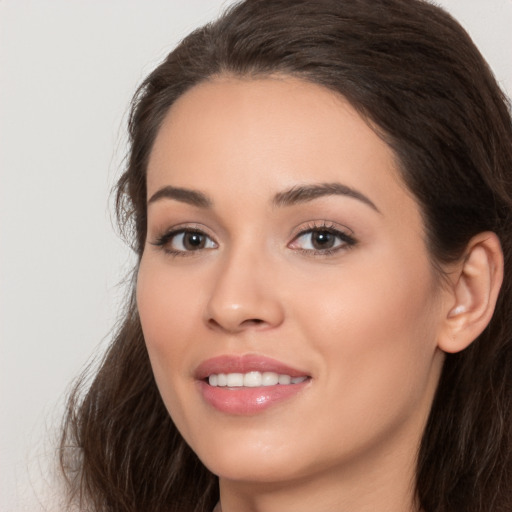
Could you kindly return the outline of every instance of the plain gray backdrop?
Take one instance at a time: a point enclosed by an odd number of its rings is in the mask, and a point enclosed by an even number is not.
[[[212,0],[0,0],[0,395],[0,511],[10,511],[58,510],[53,494],[59,494],[51,469],[55,454],[55,437],[68,385],[92,355],[99,352],[108,341],[124,291],[122,282],[132,263],[130,253],[112,229],[110,190],[118,177],[125,152],[125,126],[129,101],[137,85],[180,39],[196,27],[213,18],[230,1]],[[438,0],[465,26],[491,65],[505,90],[512,94],[512,0]]]

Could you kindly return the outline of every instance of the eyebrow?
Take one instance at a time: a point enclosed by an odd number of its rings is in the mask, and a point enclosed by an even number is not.
[[[341,195],[356,199],[371,207],[371,208],[380,213],[379,209],[376,206],[369,198],[360,192],[348,186],[338,183],[323,183],[311,185],[296,186],[285,191],[277,193],[272,200],[274,206],[281,207],[285,207],[308,202],[321,197],[335,195]],[[199,191],[180,187],[174,187],[169,185],[160,189],[153,194],[148,201],[148,205],[162,199],[171,199],[201,208],[211,208],[214,202],[205,194]]]
[[[341,195],[356,199],[371,207],[371,208],[380,213],[376,205],[366,196],[360,192],[348,186],[338,183],[322,183],[311,185],[297,186],[283,192],[276,194],[273,201],[274,205],[280,207],[289,206],[314,200],[320,197],[335,195]]]
[[[148,201],[148,205],[162,199],[171,199],[185,203],[194,206],[202,208],[212,208],[213,202],[208,196],[201,192],[194,190],[184,188],[169,186],[165,186],[153,194]]]

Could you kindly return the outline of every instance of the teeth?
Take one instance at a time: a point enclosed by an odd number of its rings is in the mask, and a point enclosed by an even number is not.
[[[231,374],[227,374],[227,386],[230,387],[238,387],[243,386],[244,379],[244,375],[241,373],[229,373]]]
[[[262,375],[262,385],[265,386],[273,386],[278,384],[279,376],[277,373],[271,372],[264,372]]]
[[[252,371],[247,373],[212,374],[208,378],[209,385],[221,387],[252,387],[282,385],[298,384],[306,380],[307,376],[296,377],[292,378],[291,376],[284,374],[278,374],[274,372],[264,372]]]
[[[262,385],[262,375],[260,372],[256,371],[252,371],[245,374],[243,378],[243,385],[246,387],[257,387]]]
[[[279,375],[278,382],[279,384],[283,385],[287,385],[291,383],[291,377],[288,375]]]

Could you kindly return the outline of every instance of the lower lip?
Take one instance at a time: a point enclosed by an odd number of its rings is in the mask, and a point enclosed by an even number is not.
[[[303,390],[308,385],[310,378],[303,382],[296,384],[253,387],[240,387],[234,388],[214,386],[210,386],[207,382],[201,381],[199,383],[200,391],[205,401],[219,411],[224,413],[236,415],[252,415],[266,410],[271,407],[295,396]]]

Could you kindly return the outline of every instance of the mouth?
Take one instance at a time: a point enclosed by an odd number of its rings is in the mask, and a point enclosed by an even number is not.
[[[287,374],[279,374],[275,372],[270,372],[250,371],[246,373],[225,373],[211,374],[205,380],[210,386],[217,387],[226,387],[230,388],[245,387],[251,388],[260,387],[264,387],[280,385],[293,385],[302,383],[310,377],[306,376],[292,377]]]
[[[312,379],[310,375],[304,371],[294,368],[276,360],[262,356],[252,355],[242,356],[222,356],[204,361],[196,370],[195,374],[203,400],[210,406],[223,413],[237,415],[251,415],[259,413],[272,406],[294,397],[307,388]]]

